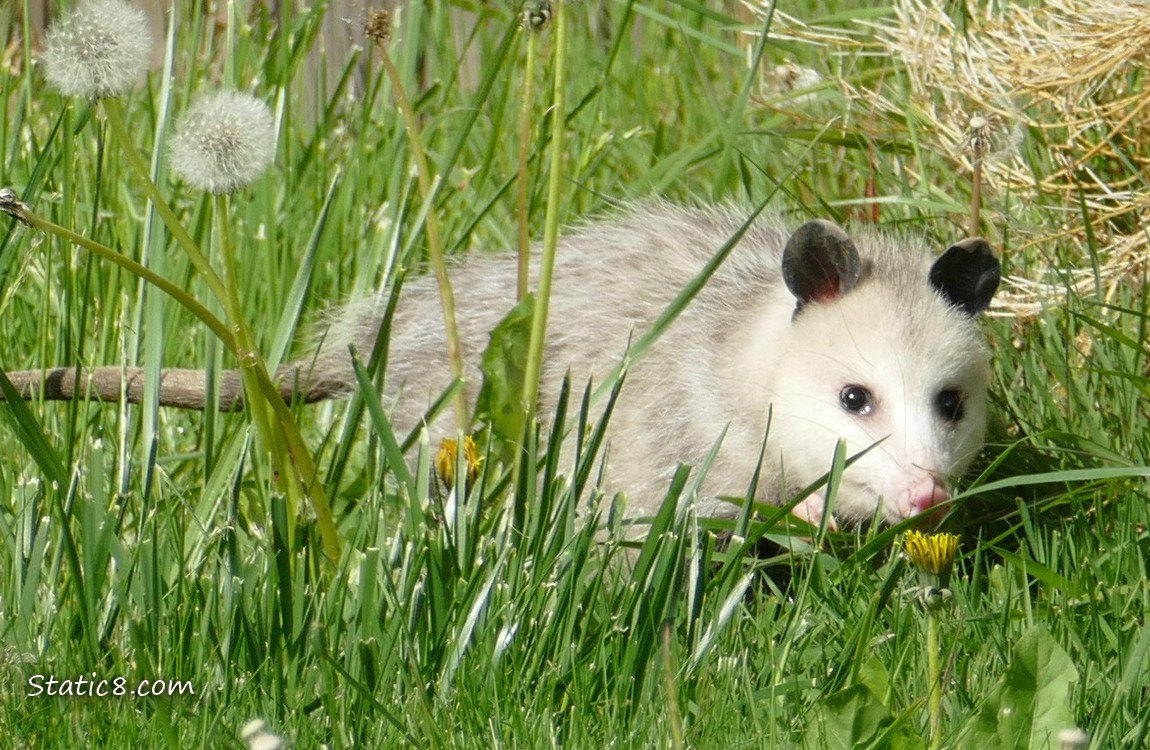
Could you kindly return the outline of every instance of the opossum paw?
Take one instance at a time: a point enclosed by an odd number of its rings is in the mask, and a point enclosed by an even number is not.
[[[812,494],[800,501],[792,510],[792,514],[801,520],[817,527],[822,523],[826,508],[826,502],[820,494]],[[832,516],[827,520],[827,529],[831,531],[839,531],[836,519]]]

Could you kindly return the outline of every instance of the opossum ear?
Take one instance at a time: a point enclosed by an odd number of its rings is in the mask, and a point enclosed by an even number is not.
[[[934,262],[929,273],[929,283],[949,302],[963,311],[968,317],[975,318],[987,308],[997,289],[1001,276],[1000,264],[989,244],[981,238],[970,238],[953,245]]]
[[[785,247],[782,259],[782,276],[788,288],[798,301],[796,315],[807,302],[826,302],[840,297],[853,289],[861,276],[862,266],[856,246],[842,229],[828,221],[816,220],[805,223],[794,232]]]

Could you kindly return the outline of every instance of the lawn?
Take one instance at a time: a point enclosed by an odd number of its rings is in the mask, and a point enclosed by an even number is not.
[[[0,217],[0,362],[8,372],[51,365],[141,367],[147,383],[141,405],[0,398],[0,738],[7,747],[565,747],[1058,748],[1060,731],[1082,728],[1091,748],[1143,747],[1150,728],[1150,436],[1146,205],[1150,131],[1144,70],[1150,34],[1137,10],[1060,0],[1026,13],[983,5],[814,3],[791,16],[768,5],[642,0],[521,8],[502,3],[412,3],[387,19],[354,3],[184,3],[143,52],[148,75],[125,75],[115,91],[68,92],[24,1],[1,8],[0,180],[29,210],[32,227]],[[790,536],[794,554],[751,554],[759,539],[787,540],[787,528],[756,520],[729,548],[716,541],[726,529],[690,513],[696,470],[682,469],[644,542],[627,543],[618,502],[594,486],[602,452],[592,439],[578,456],[547,453],[548,430],[529,434],[520,466],[489,452],[473,484],[449,489],[435,475],[437,444],[393,432],[377,397],[380,352],[366,352],[354,398],[309,405],[253,397],[240,413],[160,408],[151,389],[161,367],[205,368],[216,387],[242,355],[244,392],[259,395],[269,369],[305,352],[309,334],[341,301],[390,292],[399,270],[431,274],[439,256],[505,251],[652,199],[769,207],[796,224],[814,216],[927,236],[942,249],[976,228],[1000,251],[1008,277],[983,326],[993,349],[990,436],[944,525],[961,538],[948,588],[918,571],[902,550],[903,528],[817,530],[813,540]],[[271,167],[238,167],[234,192],[216,195],[178,148],[194,101],[219,89],[242,91],[267,106],[243,122]],[[595,429],[576,382],[548,428]]]

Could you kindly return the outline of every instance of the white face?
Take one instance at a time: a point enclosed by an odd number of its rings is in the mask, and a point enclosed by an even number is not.
[[[781,351],[789,352],[768,383],[768,395],[773,411],[769,447],[781,458],[785,481],[792,487],[806,486],[828,472],[838,439],[847,440],[848,456],[872,448],[846,470],[831,512],[844,521],[863,521],[878,516],[893,524],[945,500],[948,479],[963,472],[982,444],[986,421],[987,358],[981,338],[969,319],[931,300],[919,300],[916,307],[891,303],[865,286],[831,304],[810,306],[798,316]]]

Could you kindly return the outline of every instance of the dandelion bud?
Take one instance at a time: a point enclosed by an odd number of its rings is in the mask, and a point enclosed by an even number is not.
[[[234,192],[249,185],[262,175],[274,158],[276,137],[272,113],[263,102],[248,94],[226,91],[200,97],[192,106],[180,124],[170,148],[172,169],[192,187],[218,194]]]
[[[149,66],[153,44],[146,14],[123,0],[88,0],[60,19],[47,31],[44,58],[47,80],[64,95],[88,97],[115,97],[129,89]]]
[[[436,472],[445,487],[451,490],[455,485],[455,471],[458,458],[458,445],[456,440],[448,438],[443,441],[437,453],[435,461]],[[478,476],[481,461],[475,441],[469,434],[464,439],[464,459],[467,473],[466,484],[469,488]]]
[[[30,209],[28,205],[19,200],[15,192],[10,188],[5,187],[0,190],[0,212],[11,216],[19,221],[26,226],[31,226],[29,218]]]
[[[523,29],[527,31],[541,31],[550,23],[552,16],[552,10],[550,0],[535,0],[534,2],[530,2],[520,14],[520,24]]]

